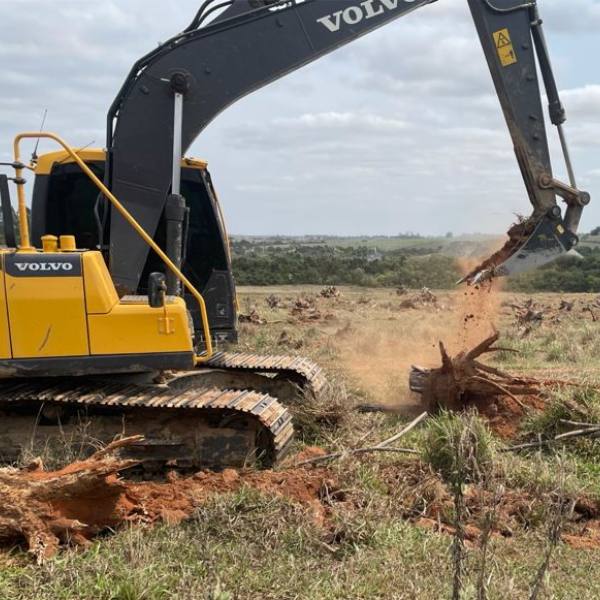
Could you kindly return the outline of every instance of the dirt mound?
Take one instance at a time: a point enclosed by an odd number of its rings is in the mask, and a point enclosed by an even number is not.
[[[219,473],[201,472],[186,478],[171,474],[165,482],[131,482],[119,478],[118,473],[134,465],[133,461],[124,461],[117,458],[113,452],[123,445],[138,440],[132,438],[113,444],[85,461],[74,463],[59,471],[45,471],[39,462],[26,469],[0,469],[0,495],[4,499],[0,511],[0,544],[8,547],[23,543],[39,563],[54,555],[62,544],[85,545],[94,537],[107,529],[117,529],[125,523],[178,523],[192,515],[197,507],[213,495],[235,491],[246,486],[264,493],[284,497],[307,507],[316,522],[322,523],[325,517],[325,509],[320,500],[324,490],[335,489],[336,485],[329,472],[325,469],[242,472],[229,469]]]
[[[326,470],[321,469],[308,471],[304,470],[241,472],[231,469],[227,469],[220,473],[208,472],[200,472],[190,477],[181,478],[173,477],[167,482],[126,483],[123,493],[118,500],[116,508],[122,515],[122,521],[129,521],[149,523],[164,522],[176,524],[190,517],[196,508],[213,495],[235,492],[243,487],[248,487],[270,495],[285,497],[310,509],[312,517],[321,524],[325,517],[325,509],[320,500],[323,489],[336,486]]]
[[[428,288],[424,287],[417,293],[410,297],[406,298],[400,303],[399,308],[402,309],[443,308],[443,307],[437,305],[439,304],[437,296]],[[400,293],[397,291],[398,295],[405,295],[404,293]]]
[[[494,398],[492,402],[486,399],[478,398],[472,399],[469,405],[475,407],[480,415],[485,418],[490,429],[501,438],[507,440],[514,439],[518,435],[521,421],[528,415],[528,409],[535,411],[543,411],[546,407],[546,403],[539,396],[531,394],[518,397],[522,405],[517,404],[511,397],[499,395]]]
[[[382,479],[390,492],[398,501],[396,505],[401,506],[402,516],[419,526],[438,532],[452,535],[455,531],[452,523],[453,507],[452,494],[437,475],[426,465],[417,460],[392,466],[383,470]],[[540,523],[540,517],[548,507],[549,497],[543,494],[534,494],[525,490],[507,490],[501,495],[496,512],[496,524],[492,533],[507,538],[512,537],[517,531],[527,530]],[[574,503],[573,513],[569,516],[562,537],[563,541],[576,548],[600,548],[600,503],[586,497],[580,497]],[[477,545],[481,536],[481,525],[494,500],[492,492],[473,485],[466,488],[465,497],[467,520],[465,529],[467,541]]]

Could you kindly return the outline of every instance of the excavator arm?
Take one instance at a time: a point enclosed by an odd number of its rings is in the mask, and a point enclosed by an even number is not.
[[[203,130],[220,112],[242,97],[356,39],[434,0],[210,0],[205,2],[188,28],[136,62],[110,109],[107,124],[108,167],[105,173],[109,187],[150,235],[156,231],[168,198],[179,194],[177,167],[181,156]],[[535,0],[467,0],[513,141],[517,157],[534,211],[531,217],[511,230],[508,246],[467,277],[470,282],[497,274],[509,274],[544,263],[577,244],[576,232],[582,208],[590,196],[577,190],[573,176],[569,185],[556,181],[553,177],[536,66],[537,55],[551,105],[552,123],[561,126],[565,118],[552,73]],[[133,236],[121,216],[113,212],[110,224],[110,269],[115,282],[128,291],[137,289],[149,248]],[[558,194],[566,200],[568,207],[564,219],[556,200]]]

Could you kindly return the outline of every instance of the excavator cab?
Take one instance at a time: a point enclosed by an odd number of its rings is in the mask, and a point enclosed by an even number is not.
[[[10,218],[4,220],[5,237],[13,246],[0,250],[0,351],[0,378],[53,376],[66,373],[85,375],[150,372],[162,369],[191,369],[195,366],[194,333],[184,298],[155,293],[160,286],[153,285],[153,297],[134,295],[118,295],[102,253],[97,247],[92,228],[94,221],[87,212],[95,205],[88,185],[95,186],[79,165],[67,164],[67,150],[44,157],[36,167],[50,172],[36,181],[48,195],[37,199],[37,206],[47,219],[34,211],[38,227],[45,227],[32,244],[26,216],[23,187],[25,182],[21,174],[14,178],[19,190],[19,241],[17,245],[6,175],[0,185],[3,213],[10,213]],[[163,273],[153,272],[148,280],[160,283]],[[93,174],[98,175],[102,164],[96,161]],[[79,234],[87,247],[81,248],[77,241]],[[98,158],[98,153],[92,151],[87,159]]]
[[[303,358],[214,352],[205,298],[176,263],[100,179],[103,166],[102,153],[90,150],[85,159],[56,134],[46,133],[22,133],[15,137],[13,166],[18,197],[19,239],[8,221],[4,223],[6,238],[15,242],[14,247],[0,249],[0,461],[16,461],[35,439],[47,448],[74,434],[83,426],[90,438],[107,443],[120,437],[128,438],[126,453],[132,464],[153,472],[165,468],[220,468],[250,463],[271,465],[288,449],[294,430],[290,412],[270,391],[291,399],[302,388],[317,393],[323,383],[319,368]],[[153,261],[147,265],[146,294],[119,294],[105,259],[103,220],[99,204],[80,172],[140,239],[152,250]],[[34,165],[26,165],[20,161],[20,141],[38,136],[56,141],[65,151],[45,156]],[[32,243],[25,192],[24,169],[32,169],[40,175],[33,210],[39,244]],[[204,163],[186,160],[188,192],[201,181],[205,196],[214,199]],[[169,278],[194,299],[201,322],[202,344],[197,343],[197,334],[184,296],[170,293]],[[12,214],[6,175],[0,175],[1,206]],[[183,214],[198,212],[207,220],[207,208],[185,203]],[[80,248],[75,235],[64,231],[77,231],[93,249]],[[198,275],[193,262],[188,272]],[[212,217],[219,217],[214,203]],[[218,230],[223,251],[222,230]],[[173,210],[165,220],[173,220]]]
[[[186,206],[183,234],[182,271],[206,299],[208,317],[213,338],[219,341],[235,342],[237,338],[236,328],[235,285],[232,275],[227,236],[216,194],[205,161],[184,158],[181,164],[181,190]],[[74,236],[79,247],[98,251],[110,269],[109,253],[110,239],[110,206],[99,193],[95,185],[64,150],[43,154],[37,159],[31,211],[32,244],[41,248],[44,235],[63,236]],[[103,180],[105,172],[105,151],[98,149],[84,149],[77,153],[99,179]],[[164,266],[155,254],[149,253],[135,295],[144,296],[148,294],[148,282],[152,273],[165,272]],[[193,319],[196,339],[202,341],[201,317],[196,302],[190,294],[184,294],[185,299]],[[154,238],[161,248],[166,248],[166,219],[163,213]],[[117,288],[120,295],[132,295]]]

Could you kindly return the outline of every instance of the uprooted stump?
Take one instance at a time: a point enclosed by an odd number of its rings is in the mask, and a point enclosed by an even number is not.
[[[238,319],[240,323],[247,323],[253,325],[265,325],[267,321],[260,316],[256,308],[252,308],[248,314],[239,314]]]
[[[443,343],[439,342],[442,362],[441,367],[433,369],[424,369],[416,366],[412,368],[409,382],[411,391],[420,394],[429,412],[434,412],[440,409],[459,411],[470,405],[490,404],[499,397],[509,397],[523,409],[523,404],[519,397],[536,395],[540,394],[540,383],[533,379],[516,377],[480,362],[479,358],[486,354],[509,350],[494,346],[500,336],[496,332],[470,351],[463,351],[454,357],[450,357]]]
[[[0,470],[0,541],[1,545],[24,544],[39,563],[55,554],[60,544],[69,542],[80,545],[86,545],[89,539],[101,530],[111,526],[115,518],[114,509],[124,489],[124,484],[117,476],[118,472],[136,465],[136,461],[118,459],[113,452],[119,448],[139,441],[141,437],[135,436],[114,442],[84,461],[74,463],[59,471],[45,472],[39,459],[24,469],[6,468]]]

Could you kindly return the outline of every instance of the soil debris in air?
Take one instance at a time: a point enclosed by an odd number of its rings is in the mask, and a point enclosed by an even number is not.
[[[489,272],[488,279],[494,279],[496,269],[515,253],[518,249],[522,247],[535,230],[536,221],[532,219],[519,218],[519,221],[510,228],[507,233],[508,239],[502,248],[493,254],[473,269],[469,271],[462,281],[468,282],[473,281],[481,272]]]

